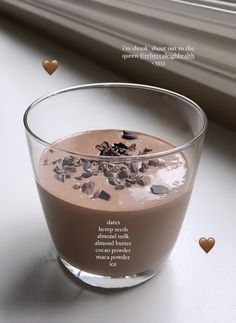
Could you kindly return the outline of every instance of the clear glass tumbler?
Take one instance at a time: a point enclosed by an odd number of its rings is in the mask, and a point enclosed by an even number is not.
[[[24,114],[24,122],[36,183],[49,230],[60,259],[64,265],[74,276],[91,285],[106,288],[130,287],[141,283],[157,274],[169,256],[176,241],[188,206],[201,153],[207,122],[205,114],[197,104],[182,95],[163,89],[145,85],[125,83],[100,83],[72,87],[51,93],[33,102]]]

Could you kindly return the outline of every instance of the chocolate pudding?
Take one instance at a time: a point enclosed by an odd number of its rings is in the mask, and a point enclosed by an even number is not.
[[[93,274],[116,277],[138,273],[161,265],[169,255],[176,241],[185,213],[191,192],[191,185],[187,161],[181,153],[170,154],[163,158],[153,158],[150,154],[168,150],[175,147],[171,144],[158,138],[143,133],[118,130],[96,130],[76,134],[61,139],[54,143],[53,147],[44,151],[40,160],[37,184],[47,223],[53,240],[60,257],[72,266]],[[141,159],[133,159],[129,156],[137,156]]]

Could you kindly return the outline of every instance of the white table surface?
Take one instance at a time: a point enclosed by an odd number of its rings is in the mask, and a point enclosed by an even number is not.
[[[0,240],[0,323],[7,323],[121,323],[236,323],[236,317],[236,193],[236,134],[210,122],[210,124],[194,190],[183,226],[178,240],[167,266],[160,274],[142,285],[127,290],[109,291],[90,288],[71,277],[59,264],[45,222],[34,183],[22,122],[22,116],[25,109],[34,99],[50,91],[73,85],[101,81],[120,81],[119,77],[100,67],[50,42],[3,19],[0,24],[1,29],[0,36],[1,49],[0,54],[0,88],[1,116],[0,121],[1,149]],[[49,76],[42,68],[41,61],[45,58],[57,58],[62,63],[53,76]],[[215,238],[217,245],[207,254],[199,247],[198,240],[202,236]]]

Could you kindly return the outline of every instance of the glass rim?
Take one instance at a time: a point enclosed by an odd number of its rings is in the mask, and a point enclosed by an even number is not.
[[[104,82],[102,83],[92,83],[73,86],[54,91],[40,97],[31,103],[28,107],[24,113],[23,117],[23,121],[25,129],[29,135],[33,137],[36,141],[48,148],[63,152],[71,155],[75,155],[79,156],[83,158],[92,159],[96,159],[105,160],[109,161],[114,160],[120,161],[125,160],[136,160],[149,159],[166,156],[171,154],[180,152],[190,147],[205,133],[207,126],[207,118],[205,113],[199,105],[190,99],[180,94],[173,91],[158,87],[142,84],[133,83],[115,82]],[[170,149],[159,152],[153,153],[149,153],[144,155],[120,156],[104,156],[75,152],[55,147],[54,143],[48,142],[41,138],[33,132],[28,123],[28,117],[31,112],[38,104],[47,99],[56,95],[72,91],[85,89],[96,88],[108,88],[110,87],[119,87],[123,88],[124,87],[128,88],[148,90],[166,94],[171,96],[176,97],[185,101],[193,108],[197,111],[202,118],[203,123],[201,128],[193,138],[185,143]]]

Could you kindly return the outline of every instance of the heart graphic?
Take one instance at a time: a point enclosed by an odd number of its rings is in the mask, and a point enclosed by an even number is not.
[[[42,64],[44,68],[48,73],[50,75],[52,75],[55,71],[57,68],[59,64],[59,62],[58,61],[54,59],[50,61],[48,59],[44,59],[42,62]]]
[[[215,239],[212,237],[211,237],[207,239],[204,237],[203,237],[199,239],[199,244],[202,249],[207,253],[212,249],[215,244]]]

